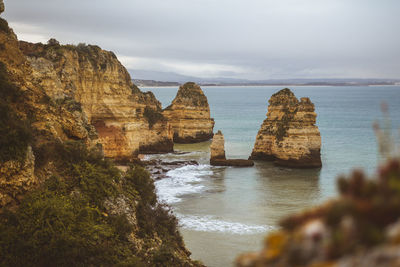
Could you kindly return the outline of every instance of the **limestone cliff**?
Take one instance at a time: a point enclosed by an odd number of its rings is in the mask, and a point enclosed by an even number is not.
[[[103,147],[105,156],[117,159],[128,159],[138,153],[148,153],[169,152],[173,150],[172,135],[168,123],[161,113],[161,106],[159,102],[151,92],[143,93],[133,84],[127,71],[118,60],[114,53],[103,50],[97,46],[81,44],[77,46],[67,45],[62,46],[55,40],[50,40],[47,45],[20,42],[20,47],[27,57],[33,69],[33,75],[35,79],[45,90],[53,101],[63,101],[71,99],[81,104],[83,110],[88,120],[96,129]]]
[[[50,141],[56,140],[62,142],[69,140],[80,140],[90,147],[97,145],[97,134],[93,126],[88,123],[80,108],[79,104],[73,101],[58,103],[53,102],[47,95],[45,91],[33,77],[33,71],[28,61],[19,48],[17,37],[4,19],[0,19],[0,134],[1,138],[0,145],[0,207],[17,205],[25,194],[37,186],[44,178],[35,167],[41,161],[40,157],[36,158],[33,152],[45,146]],[[0,11],[4,11],[4,3],[0,1]]]
[[[286,88],[276,93],[270,98],[269,103],[267,117],[264,121],[257,135],[251,159],[270,160],[274,160],[277,164],[292,167],[321,167],[321,159],[320,155],[321,141],[320,133],[316,124],[316,114],[314,111],[314,105],[309,98],[304,97],[299,101],[291,91]]]
[[[6,21],[0,17],[0,226],[0,266],[203,266],[190,259],[190,253],[185,247],[177,227],[177,219],[162,205],[158,203],[153,181],[145,170],[138,166],[133,166],[126,172],[119,171],[111,162],[104,159],[96,130],[87,121],[93,119],[93,112],[86,115],[81,104],[77,102],[74,93],[74,84],[70,82],[71,92],[56,98],[52,92],[57,92],[60,80],[47,77],[40,81],[40,68],[32,58],[29,61],[19,48],[18,40]],[[153,111],[149,103],[143,111],[149,118],[147,126],[156,128],[161,114]],[[132,93],[131,98],[136,99],[152,101],[152,95],[140,93],[136,94]],[[4,8],[2,0],[0,0],[0,14]],[[101,104],[92,111],[98,112],[97,108],[107,108]],[[154,106],[160,105],[155,101]],[[82,70],[84,75],[89,75]]]
[[[177,143],[192,143],[205,141],[211,139],[213,135],[214,120],[210,116],[210,108],[207,99],[199,85],[192,82],[188,82],[181,86],[180,86],[176,96],[171,105],[163,110],[163,114],[168,120],[171,125],[173,133],[173,140]]]

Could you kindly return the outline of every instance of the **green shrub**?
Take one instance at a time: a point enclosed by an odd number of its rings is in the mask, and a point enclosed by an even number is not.
[[[149,107],[146,107],[143,114],[144,116],[147,120],[149,124],[149,129],[151,129],[155,123],[156,123],[159,121],[164,119],[164,117],[161,112],[155,110]]]
[[[24,161],[26,154],[27,146],[31,143],[33,136],[29,121],[27,119],[23,119],[17,114],[15,109],[17,109],[11,105],[17,105],[20,101],[22,103],[23,95],[20,89],[9,81],[6,67],[4,63],[0,62],[0,163],[12,160],[18,160],[22,162]]]
[[[8,25],[8,22],[5,20],[1,18],[0,19],[0,30],[6,33],[10,33],[10,29]]]

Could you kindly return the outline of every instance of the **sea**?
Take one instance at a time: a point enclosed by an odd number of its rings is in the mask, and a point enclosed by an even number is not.
[[[256,162],[254,167],[247,168],[225,167],[214,167],[209,165],[209,150],[210,142],[186,145],[175,145],[175,151],[184,152],[159,155],[147,155],[149,159],[155,158],[167,161],[176,160],[195,160],[199,162],[198,166],[190,165],[169,171],[166,178],[155,182],[159,200],[170,205],[179,220],[180,230],[187,248],[192,252],[192,258],[201,261],[206,265],[212,267],[232,266],[235,259],[240,253],[261,250],[267,232],[279,229],[279,221],[289,214],[297,213],[337,196],[336,183],[338,176],[349,175],[354,168],[362,169],[372,177],[381,160],[372,124],[377,121],[392,129],[393,138],[399,140],[400,114],[400,86],[353,86],[345,87],[289,86],[297,97],[309,97],[315,105],[318,126],[321,134],[322,142],[321,154],[323,167],[319,169],[292,169],[274,166],[271,162]],[[286,86],[215,86],[217,87],[201,87],[208,99],[212,116],[215,120],[214,132],[221,129],[225,138],[225,146],[227,158],[248,158],[251,153],[258,130],[266,116],[268,101],[271,95]],[[169,105],[177,93],[178,87],[163,87],[155,88],[145,87],[141,90],[153,92],[164,108]],[[389,109],[389,115],[384,116],[381,111],[381,103],[386,103]]]

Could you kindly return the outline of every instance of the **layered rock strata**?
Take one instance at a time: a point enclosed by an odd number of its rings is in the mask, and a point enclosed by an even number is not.
[[[151,92],[142,93],[132,82],[130,75],[118,60],[114,53],[103,50],[97,46],[80,44],[76,46],[70,45],[61,45],[53,39],[46,45],[20,42],[20,47],[27,57],[32,68],[35,81],[41,85],[53,101],[60,102],[72,100],[80,103],[89,123],[96,127],[106,157],[118,159],[128,159],[139,153],[148,153],[169,152],[173,150],[172,133],[167,121],[161,113],[161,105]]]
[[[180,87],[175,98],[170,106],[163,110],[163,114],[168,120],[171,125],[173,133],[173,140],[177,143],[193,143],[206,141],[212,138],[213,134],[214,120],[210,116],[210,108],[207,99],[199,85],[192,82],[188,82],[181,86]]]
[[[192,261],[177,228],[177,219],[158,202],[155,193],[153,181],[145,170],[137,166],[129,168],[126,173],[119,172],[111,162],[104,160],[98,140],[96,129],[88,123],[88,118],[75,98],[67,97],[56,98],[47,94],[52,92],[42,81],[51,83],[51,79],[41,81],[38,77],[38,69],[33,68],[30,62],[20,50],[17,38],[4,19],[0,18],[0,222],[0,236],[1,266],[121,266],[204,266],[200,263]],[[147,109],[152,127],[157,124],[157,114],[153,118]],[[0,14],[4,9],[4,1],[0,0]]]
[[[224,146],[225,142],[224,137],[221,131],[219,131],[213,136],[213,140],[210,147],[210,164],[214,166],[228,166],[247,167],[255,165],[253,164],[255,163],[251,160],[239,159],[226,159]]]
[[[267,117],[264,121],[257,135],[253,151],[250,158],[258,160],[274,160],[276,164],[291,167],[307,168],[320,167],[322,166],[320,153],[321,143],[320,132],[315,124],[317,115],[314,111],[314,105],[309,98],[304,97],[298,100],[290,89],[285,88],[276,93],[270,98],[269,103]]]
[[[34,188],[44,179],[42,173],[37,171],[37,167],[42,159],[35,157],[34,152],[46,146],[49,141],[64,142],[70,140],[80,140],[90,147],[96,146],[98,142],[98,136],[94,127],[89,124],[78,103],[73,101],[56,103],[52,101],[34,77],[34,72],[28,60],[19,48],[17,37],[4,19],[0,18],[0,131],[1,140],[0,145],[0,207],[13,207],[17,205],[26,193]],[[0,13],[4,12],[4,3],[0,0]]]

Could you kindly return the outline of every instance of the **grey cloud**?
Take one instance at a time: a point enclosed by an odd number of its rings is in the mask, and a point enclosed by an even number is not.
[[[394,0],[235,0],[117,0],[112,1],[98,0],[72,0],[68,1],[56,0],[5,0],[6,4],[5,16],[15,27],[18,34],[32,38],[32,30],[22,25],[34,26],[38,35],[46,37],[55,37],[65,43],[77,43],[82,42],[98,44],[105,49],[114,51],[128,63],[135,69],[141,69],[171,72],[168,66],[175,66],[174,71],[188,75],[223,75],[231,77],[257,79],[280,78],[345,77],[400,78],[400,37],[398,33],[400,18],[397,13],[400,8],[400,1]],[[203,71],[208,65],[212,66],[209,72]],[[196,74],[195,65],[199,64],[199,70]]]

